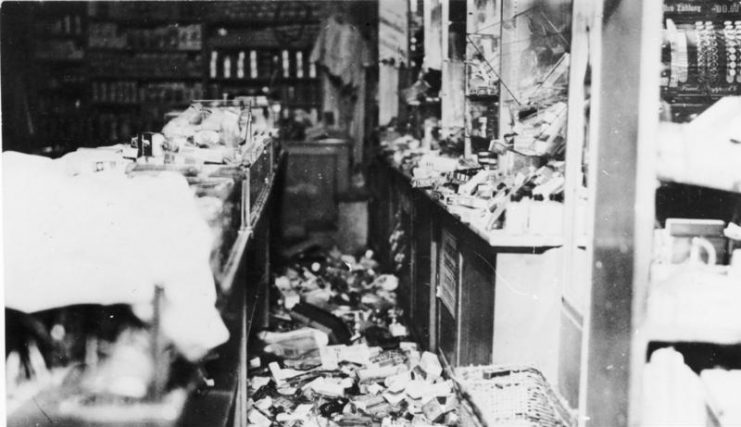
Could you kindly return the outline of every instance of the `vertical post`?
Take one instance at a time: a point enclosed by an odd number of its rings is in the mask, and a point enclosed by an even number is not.
[[[433,213],[430,217],[430,282],[430,287],[429,304],[430,308],[428,321],[429,323],[429,343],[428,341],[429,350],[438,353],[438,300],[437,296],[439,287],[439,275],[438,271],[439,253],[437,226],[437,220]]]
[[[165,389],[169,373],[169,360],[166,356],[165,347],[165,340],[162,331],[162,312],[164,288],[159,284],[154,287],[153,308],[153,317],[151,337],[151,355],[155,369],[153,379],[149,389],[149,399],[156,402],[161,400],[164,394]]]
[[[260,284],[264,290],[262,294],[262,307],[261,328],[265,329],[269,327],[270,309],[270,301],[271,275],[270,271],[271,259],[271,243],[270,233],[271,227],[271,216],[267,215],[263,220],[264,222],[263,226],[265,230],[264,232],[265,240],[262,244],[265,257],[263,268],[263,277]],[[268,203],[272,206],[272,201]],[[270,212],[267,208],[265,211]]]
[[[589,149],[586,161],[589,166],[586,175],[588,194],[588,206],[585,215],[587,239],[585,273],[584,277],[589,287],[585,300],[585,310],[582,328],[581,359],[579,385],[579,399],[578,404],[579,412],[578,427],[584,427],[588,420],[587,405],[588,373],[590,349],[590,340],[589,333],[591,326],[591,294],[594,283],[592,279],[594,247],[593,235],[595,218],[596,176],[597,152],[600,128],[595,124],[590,124],[587,137]],[[591,88],[601,88],[601,76],[600,69],[597,65],[602,63],[602,51],[600,47],[602,40],[602,2],[598,1],[591,4],[589,31],[589,62],[591,66]],[[600,110],[601,98],[593,95],[590,100],[590,111],[589,122],[596,121],[597,114]]]
[[[640,329],[647,285],[652,235],[654,178],[652,166],[652,140],[658,120],[661,2],[632,2],[604,1],[601,44],[595,48],[602,50],[601,62],[594,64],[599,77],[592,93],[599,106],[592,114],[592,126],[596,126],[595,162],[589,165],[595,172],[595,192],[591,311],[586,389],[586,412],[591,426],[631,426],[640,424],[641,383],[644,347],[633,334]]]
[[[243,168],[244,174],[242,181],[242,191],[241,204],[242,208],[241,217],[241,230],[248,230],[252,228],[251,219],[251,204],[252,202],[250,197],[251,191],[250,170],[252,166],[251,165]]]
[[[579,246],[588,238],[584,235],[590,230],[580,220],[582,212],[580,200],[584,178],[582,167],[585,144],[587,93],[585,88],[590,57],[590,39],[593,23],[592,0],[573,0],[568,92],[568,109],[565,164],[564,210],[562,227],[563,233],[563,260],[561,273],[560,306],[561,321],[559,330],[558,373],[558,388],[572,406],[580,407],[578,401],[582,361],[586,358],[581,352],[588,340],[585,333],[588,308],[585,299],[588,292],[590,283],[588,275],[579,273],[589,268],[589,263],[583,257]],[[577,332],[581,338],[581,343],[573,341],[572,335]]]
[[[240,308],[241,314],[239,356],[238,378],[237,383],[237,390],[234,407],[235,407],[234,422],[235,427],[247,427],[249,422],[247,416],[249,409],[247,402],[248,398],[247,381],[248,368],[247,343],[248,339],[247,332],[247,314],[248,304],[247,297],[248,293],[243,286],[236,291],[241,293],[242,303]]]

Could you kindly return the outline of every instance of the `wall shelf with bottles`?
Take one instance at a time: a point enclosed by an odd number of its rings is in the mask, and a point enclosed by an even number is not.
[[[29,85],[36,94],[32,102],[33,121],[40,145],[60,147],[64,151],[78,143],[87,139],[87,126],[85,120],[79,118],[87,116],[87,104],[84,90],[87,80],[85,70],[86,52],[84,35],[87,27],[84,3],[72,2],[62,5],[53,2],[31,5],[33,18],[29,29],[32,35],[29,55],[32,60],[33,68],[27,75],[34,80]]]
[[[296,1],[257,1],[246,2],[44,2],[33,6],[35,43],[32,55],[42,77],[34,78],[43,93],[54,95],[47,105],[65,93],[72,99],[67,104],[80,108],[95,107],[90,112],[92,124],[85,134],[74,137],[82,145],[99,145],[112,143],[141,131],[161,128],[164,123],[160,111],[188,105],[180,94],[193,95],[192,99],[262,93],[265,86],[272,97],[281,97],[287,108],[318,109],[321,103],[320,82],[317,71],[309,59],[314,41],[321,28],[321,20],[340,2]],[[67,75],[80,77],[80,82],[72,83],[56,78]],[[155,87],[155,96],[145,96],[142,92]],[[114,122],[129,124],[111,131]],[[116,109],[122,114],[121,120],[114,119]]]
[[[318,108],[321,101],[320,84],[314,64],[307,61],[311,52],[306,48],[300,50],[278,49],[261,49],[248,44],[241,47],[220,48],[211,50],[208,57],[208,85],[215,95],[226,93],[236,96],[246,89],[264,85],[273,96],[279,96],[286,109],[310,107]]]

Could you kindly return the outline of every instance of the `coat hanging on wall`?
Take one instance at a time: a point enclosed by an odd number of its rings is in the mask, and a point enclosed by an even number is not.
[[[362,145],[364,136],[365,68],[372,64],[370,51],[358,28],[352,24],[344,13],[335,13],[326,19],[318,36],[309,60],[320,65],[322,84],[322,120],[325,126],[338,128],[348,132],[354,142],[354,157],[358,162],[362,157]]]

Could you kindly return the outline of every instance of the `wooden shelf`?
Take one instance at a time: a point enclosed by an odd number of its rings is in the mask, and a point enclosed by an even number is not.
[[[718,266],[710,271],[707,266],[697,271],[680,266],[667,270],[653,270],[654,279],[658,282],[650,284],[647,302],[645,323],[641,330],[647,341],[712,343],[726,345],[741,344],[741,311],[737,310],[738,299],[741,295],[735,279],[728,275],[726,266]]]
[[[291,77],[287,78],[281,77],[274,79],[268,77],[248,78],[238,79],[240,78],[228,78],[218,77],[216,78],[208,78],[209,82],[214,82],[230,84],[243,84],[247,85],[252,84],[267,84],[271,82],[275,84],[284,83],[317,83],[319,78],[301,78]]]
[[[181,17],[154,18],[147,16],[135,17],[96,17],[92,16],[87,18],[89,23],[111,23],[123,26],[136,27],[143,27],[179,25],[184,25],[203,24],[204,20],[200,17]]]
[[[706,343],[724,345],[736,345],[741,344],[741,331],[728,329],[724,330],[720,330],[716,328],[691,328],[670,324],[656,324],[650,323],[644,326],[646,340],[652,342],[659,342],[678,343],[685,342]]]
[[[104,101],[91,101],[91,105],[101,107],[108,107],[131,108],[138,108],[141,104],[141,102],[126,102]]]
[[[76,58],[54,57],[34,56],[34,60],[36,61],[50,63],[59,63],[77,65],[83,65],[85,61],[85,58]]]
[[[473,232],[492,247],[505,248],[545,248],[558,247],[563,245],[563,237],[559,235],[525,234],[513,234],[503,230],[486,230],[481,225],[463,218],[449,206],[431,196],[430,192],[426,190],[426,194],[451,215],[457,218]]]
[[[490,101],[498,101],[500,97],[499,94],[466,94],[466,98],[470,100],[471,101],[483,101],[481,102]]]
[[[237,19],[230,17],[206,17],[203,21],[204,24],[210,25],[216,27],[222,26],[227,27],[231,26],[248,27],[255,27],[257,26],[270,27],[278,25],[317,25],[321,24],[321,20],[317,19],[306,19],[292,20],[287,23],[276,22],[274,19],[266,19],[262,20],[256,19]]]
[[[549,248],[563,246],[563,237],[559,235],[525,234],[512,234],[503,230],[485,230],[481,225],[467,219],[464,214],[462,216],[460,210],[465,208],[450,207],[437,198],[431,190],[422,190],[420,191],[436,205],[456,219],[491,247],[502,248],[525,248],[529,249],[538,248]],[[411,176],[390,162],[386,164],[407,180],[411,180]],[[470,209],[472,213],[477,211]]]
[[[318,108],[321,107],[321,102],[303,102],[305,101],[293,102],[289,100],[283,103],[284,107],[314,107]]]
[[[85,42],[86,38],[85,34],[59,34],[38,32],[34,35],[38,39],[66,40],[69,40],[81,42]]]
[[[172,48],[140,47],[124,47],[120,48],[114,47],[97,46],[95,47],[88,47],[88,52],[95,53],[137,53],[189,53],[194,54],[203,53],[201,48],[196,49],[192,48],[186,49]]]
[[[709,173],[708,175],[697,177],[697,180],[692,180],[666,175],[659,175],[658,178],[661,183],[700,187],[708,189],[724,191],[730,193],[741,194],[741,181],[734,183],[736,184],[729,183],[722,185],[715,182],[706,181],[703,179],[711,179],[714,175]]]
[[[120,75],[98,74],[92,73],[89,77],[90,79],[107,80],[146,80],[169,81],[186,81],[201,80],[204,78],[201,76],[184,76],[180,75],[176,76],[156,76],[134,75]]]
[[[211,39],[205,47],[209,50],[227,51],[236,53],[242,51],[254,50],[267,51],[278,53],[284,50],[305,52],[308,57],[313,46],[313,41],[310,37],[306,39],[283,45],[276,41],[259,41],[243,42],[245,41],[234,42],[215,40]]]
[[[415,103],[409,103],[409,106],[414,107],[438,106],[441,104],[441,99],[438,97],[434,98],[427,98],[423,100],[414,102]]]

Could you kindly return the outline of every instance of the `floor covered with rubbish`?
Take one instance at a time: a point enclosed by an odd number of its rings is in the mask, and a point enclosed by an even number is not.
[[[401,426],[462,425],[453,381],[444,378],[443,366],[435,353],[421,350],[404,324],[404,313],[398,308],[396,292],[400,282],[396,276],[381,272],[371,250],[357,257],[342,253],[336,248],[328,250],[315,248],[294,256],[274,270],[268,328],[254,333],[248,351],[250,355],[249,388],[250,397],[249,424],[256,426]]]

